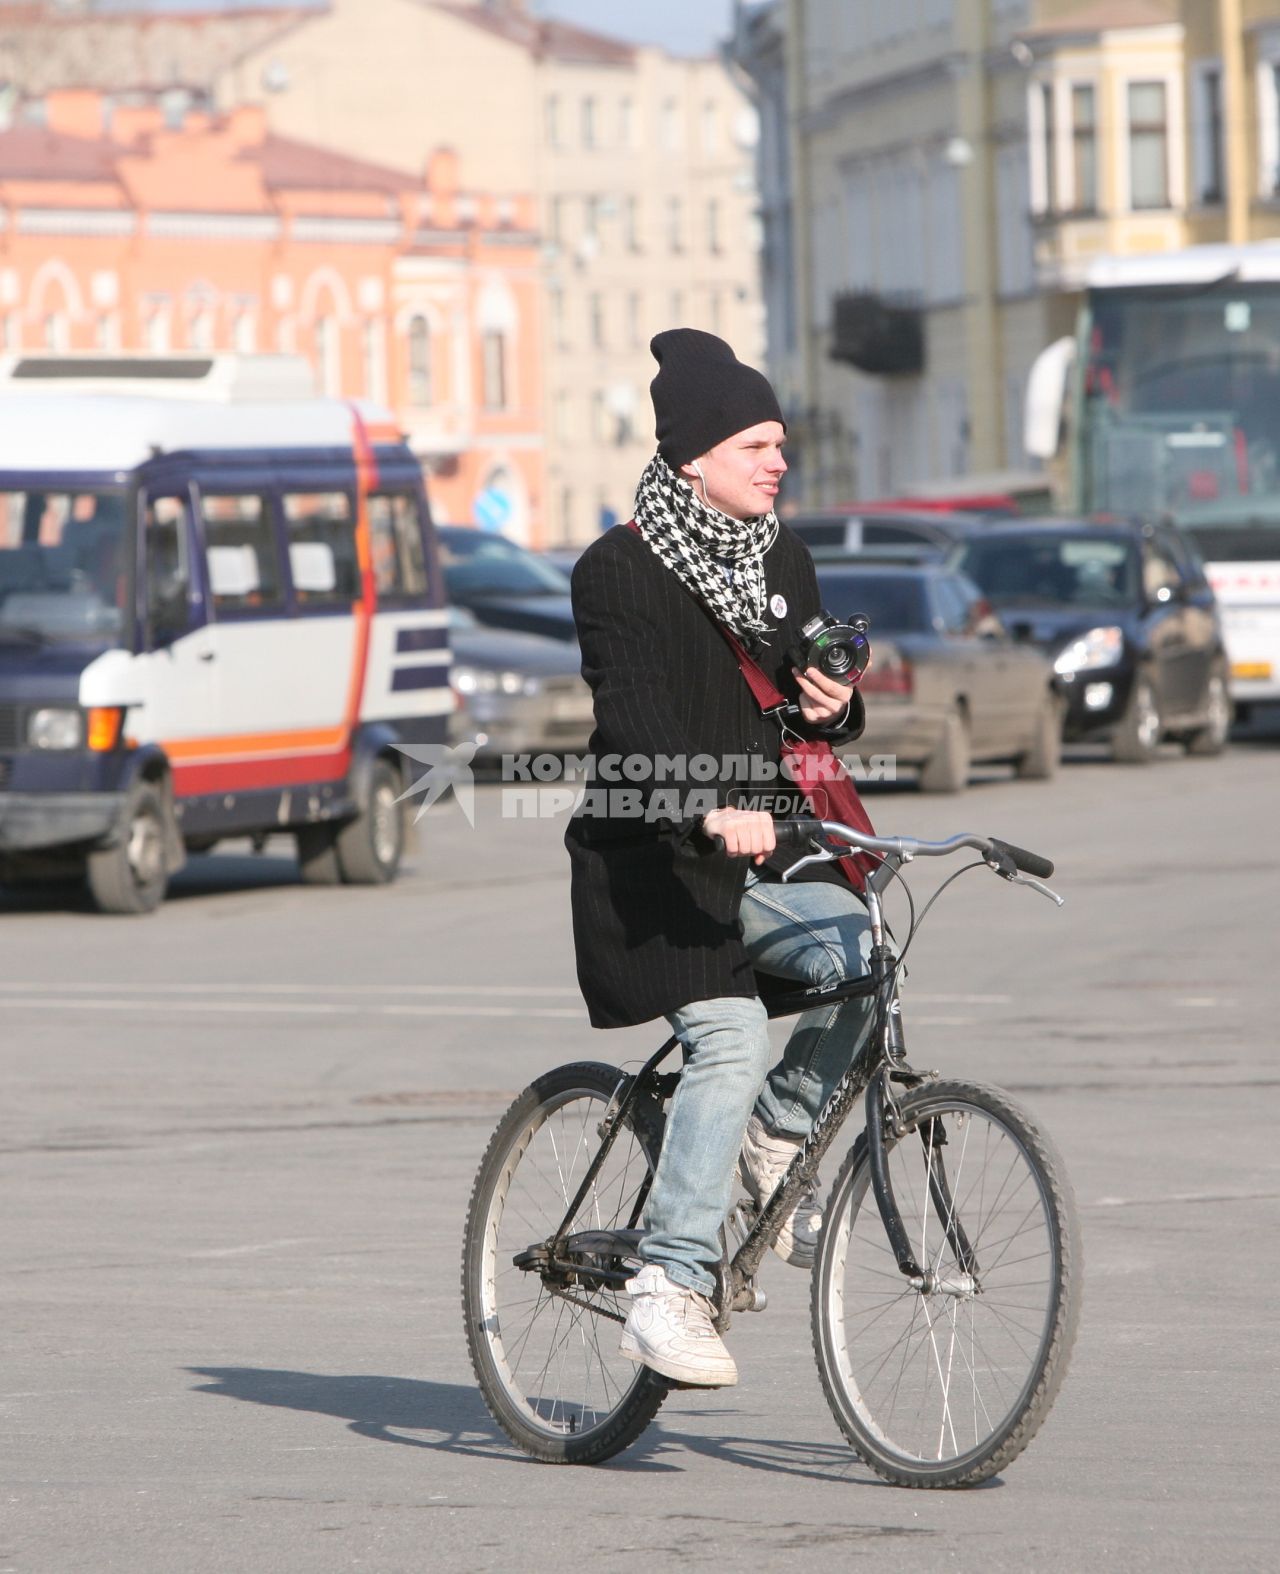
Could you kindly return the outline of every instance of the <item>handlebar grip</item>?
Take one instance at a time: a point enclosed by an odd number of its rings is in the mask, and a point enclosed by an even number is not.
[[[815,818],[798,817],[776,820],[774,828],[776,843],[780,849],[806,849],[813,838],[822,836],[822,821]]]
[[[1052,861],[1040,855],[1030,852],[998,839],[993,838],[989,840],[992,849],[1010,858],[1019,871],[1045,880],[1054,874],[1054,865]]]

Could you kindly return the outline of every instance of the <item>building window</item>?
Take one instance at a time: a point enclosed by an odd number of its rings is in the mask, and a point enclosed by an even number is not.
[[[568,391],[563,389],[556,392],[554,401],[555,417],[555,434],[558,440],[563,443],[570,441],[572,434],[572,422],[571,397]]]
[[[557,196],[550,199],[548,214],[548,238],[553,242],[559,244],[564,240],[564,201],[562,197]]]
[[[627,196],[624,205],[624,219],[625,239],[628,249],[634,252],[641,250],[639,200],[634,196]]]
[[[639,291],[631,291],[628,296],[627,306],[628,340],[630,347],[639,348],[642,343],[642,299]]]
[[[604,303],[602,293],[594,290],[589,297],[589,309],[590,341],[593,348],[604,349],[606,340]]]
[[[619,145],[625,149],[632,149],[635,145],[636,139],[635,114],[633,101],[629,97],[621,100],[619,107]]]
[[[673,196],[667,198],[667,235],[669,249],[677,254],[683,250],[683,203],[681,197]]]
[[[558,148],[561,144],[560,100],[555,95],[546,99],[544,107],[544,121],[546,141],[551,148]]]
[[[567,347],[565,300],[564,288],[556,282],[549,286],[548,301],[548,311],[551,343],[555,349],[563,349]]]
[[[1268,195],[1280,194],[1280,61],[1269,62],[1266,68],[1271,87],[1271,99],[1273,108],[1270,120],[1269,132],[1273,147],[1272,155],[1269,160],[1268,177],[1266,189]]]
[[[256,349],[256,325],[253,312],[247,309],[239,311],[233,319],[232,330],[232,342],[237,354],[252,354]]]
[[[605,395],[602,390],[595,390],[592,395],[591,407],[592,411],[592,437],[597,443],[606,444],[611,440],[610,426]]]
[[[1224,157],[1222,107],[1222,73],[1220,65],[1208,65],[1200,68],[1196,76],[1196,112],[1195,117],[1196,187],[1198,199],[1205,204],[1222,203],[1224,191]]]
[[[594,149],[597,145],[597,112],[595,99],[591,97],[582,99],[581,108],[581,136],[582,144],[585,148]]]
[[[339,332],[336,320],[329,316],[322,316],[314,322],[313,333],[315,362],[319,373],[323,392],[331,397],[339,394],[341,386],[341,374]]]
[[[709,100],[703,104],[702,117],[702,141],[704,154],[715,154],[719,148],[719,118],[717,106],[714,101]]]
[[[490,329],[483,332],[481,345],[482,355],[482,396],[484,408],[491,411],[502,410],[507,407],[507,380],[505,335],[499,330]]]
[[[116,320],[112,314],[104,313],[97,317],[95,325],[95,347],[101,351],[114,351],[119,349]]]
[[[677,99],[669,98],[664,101],[661,110],[661,145],[664,150],[670,152],[679,151],[682,143],[679,106]]]
[[[714,254],[719,254],[722,250],[720,219],[720,203],[714,198],[707,201],[706,214],[707,246],[709,251]]]
[[[1096,98],[1093,85],[1081,84],[1072,87],[1072,146],[1074,197],[1073,204],[1075,211],[1088,214],[1096,213],[1098,208]]]
[[[366,397],[376,402],[384,402],[386,398],[385,375],[385,342],[381,323],[375,319],[367,319],[362,326],[362,351],[364,386]]]
[[[1169,207],[1168,138],[1167,119],[1167,88],[1163,82],[1132,82],[1128,85],[1130,205],[1134,210],[1160,209]]]
[[[66,313],[56,312],[45,316],[43,324],[44,349],[57,353],[65,353],[70,347],[69,325]]]
[[[682,326],[685,314],[685,302],[683,290],[673,290],[670,295],[669,302],[670,326]]]
[[[602,199],[598,196],[589,196],[584,199],[584,234],[594,240],[599,240],[603,210]]]
[[[191,350],[201,353],[210,353],[214,347],[214,328],[212,311],[208,308],[200,308],[191,315],[188,321],[188,345]]]
[[[1058,189],[1056,159],[1055,115],[1054,108],[1055,95],[1053,82],[1040,84],[1043,137],[1042,154],[1045,177],[1045,211],[1052,213],[1058,210]]]
[[[561,489],[560,502],[561,528],[561,541],[566,544],[573,544],[576,538],[575,529],[575,496],[571,488],[565,487]]]
[[[431,406],[433,396],[432,375],[431,337],[428,323],[425,317],[418,315],[411,319],[408,331],[409,404],[419,409]]]

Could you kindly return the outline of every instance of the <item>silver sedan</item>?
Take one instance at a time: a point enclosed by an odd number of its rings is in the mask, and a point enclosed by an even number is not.
[[[450,742],[476,741],[477,759],[492,761],[506,753],[584,751],[594,725],[591,693],[580,672],[580,653],[578,643],[478,624],[471,613],[456,606],[450,610],[451,680],[456,702],[450,723]]]

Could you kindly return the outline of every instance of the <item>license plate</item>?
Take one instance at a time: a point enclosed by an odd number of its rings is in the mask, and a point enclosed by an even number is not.
[[[557,696],[552,702],[552,718],[557,721],[585,721],[593,718],[593,706],[591,694]]]
[[[1270,681],[1273,669],[1271,662],[1241,662],[1232,664],[1231,671],[1232,678],[1242,680],[1255,680]]]

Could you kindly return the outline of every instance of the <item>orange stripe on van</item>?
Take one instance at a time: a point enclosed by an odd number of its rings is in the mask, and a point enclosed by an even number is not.
[[[260,733],[167,741],[162,746],[173,761],[209,760],[300,752],[341,751],[346,745],[348,733],[345,725],[337,728],[315,729],[268,733]]]

